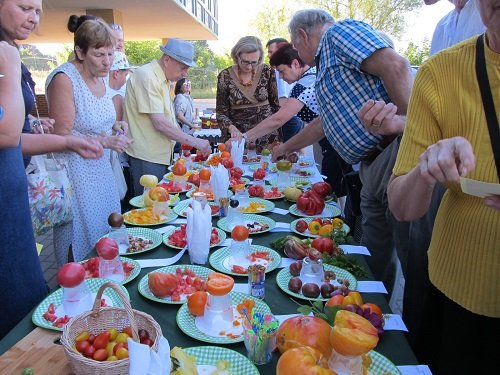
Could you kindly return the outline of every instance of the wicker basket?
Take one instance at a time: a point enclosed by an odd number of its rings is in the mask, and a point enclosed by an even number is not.
[[[85,357],[74,349],[75,338],[83,331],[88,331],[95,335],[105,331],[109,328],[115,328],[120,331],[127,326],[131,326],[134,340],[139,342],[138,329],[146,329],[154,343],[152,349],[157,350],[159,339],[162,335],[161,329],[158,323],[148,314],[132,309],[129,299],[123,292],[118,285],[112,282],[106,282],[98,290],[92,310],[73,317],[64,327],[61,342],[73,373],[77,375],[89,374],[96,375],[121,375],[129,373],[129,359],[107,362],[100,362]],[[103,293],[106,288],[112,288],[120,297],[125,307],[100,307],[101,298]]]

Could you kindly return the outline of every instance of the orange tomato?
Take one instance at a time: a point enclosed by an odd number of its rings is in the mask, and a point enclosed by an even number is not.
[[[195,316],[203,316],[207,299],[207,293],[202,291],[196,291],[187,298],[187,303],[188,309],[191,314]]]
[[[383,315],[381,308],[377,305],[373,303],[365,303],[361,305],[361,307],[363,310],[368,309],[370,309],[371,312],[376,314],[382,317]]]
[[[209,293],[215,296],[222,296],[228,294],[232,289],[234,285],[234,279],[230,276],[217,272],[213,272],[208,275],[208,279],[206,283],[206,288]]]
[[[231,158],[231,154],[229,152],[225,151],[224,150],[221,154],[221,159],[224,158]]]
[[[177,176],[182,176],[186,174],[187,173],[187,169],[184,163],[176,162],[173,167],[172,169],[172,173]]]
[[[227,148],[225,144],[224,143],[220,143],[218,146],[218,150],[222,152],[226,151]]]
[[[211,173],[209,169],[208,169],[205,168],[200,171],[199,176],[201,180],[209,180],[211,176]]]
[[[293,348],[288,350],[281,355],[277,363],[276,374],[279,375],[297,374],[306,375],[334,375],[336,373],[328,368],[328,357],[324,357],[322,353],[318,350],[309,346],[300,346],[302,347]]]
[[[169,195],[167,191],[162,187],[158,186],[153,188],[149,191],[149,198],[154,201],[160,202],[164,202],[168,201]]]
[[[330,343],[333,349],[338,353],[348,356],[357,356],[362,355],[375,348],[379,340],[377,329],[368,320],[357,314],[346,310],[339,310],[336,315],[333,327],[330,333]]]
[[[335,295],[328,300],[325,305],[325,306],[330,307],[338,306],[343,304],[344,296],[341,294],[337,294],[339,295]]]
[[[231,233],[231,238],[237,241],[242,241],[246,240],[249,236],[249,231],[247,227],[243,225],[238,225],[234,227]]]

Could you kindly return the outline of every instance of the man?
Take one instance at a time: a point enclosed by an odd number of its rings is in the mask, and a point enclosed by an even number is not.
[[[292,137],[299,132],[303,128],[303,123],[297,116],[293,116],[292,118],[283,125],[281,129],[284,141],[286,141]],[[274,69],[276,78],[278,93],[279,102],[281,107],[289,96],[291,90],[293,86],[284,81],[280,76],[278,71]],[[269,60],[271,58],[272,54],[278,50],[281,44],[288,43],[286,39],[282,38],[275,38],[268,41],[266,45]]]
[[[388,210],[386,189],[398,148],[398,142],[393,139],[404,130],[404,121],[413,79],[409,62],[395,52],[383,38],[370,26],[362,22],[351,20],[335,22],[329,14],[322,10],[302,10],[295,14],[289,25],[292,42],[305,63],[317,66],[316,94],[321,115],[309,124],[301,133],[274,149],[273,158],[293,151],[319,140],[325,136],[342,158],[352,164],[360,163],[360,176],[363,187],[361,193],[362,228],[363,232],[362,243],[369,248],[371,255],[368,260],[375,277],[384,282],[388,290],[392,287],[393,275],[394,243],[393,223]],[[373,98],[379,101],[396,103],[391,109],[391,117],[381,122],[371,124],[375,134],[368,132],[358,117],[358,111],[366,101]]]
[[[113,23],[109,25],[112,30],[112,33],[115,40],[115,49],[116,51],[125,52],[124,49],[124,34],[122,26],[118,24]]]
[[[210,143],[206,140],[196,138],[182,132],[177,123],[170,94],[169,81],[174,82],[187,76],[188,68],[196,65],[194,61],[194,48],[192,44],[186,41],[171,38],[165,45],[160,47],[163,53],[162,57],[136,69],[129,79],[125,97],[125,120],[129,126],[128,136],[135,141],[126,151],[130,158],[130,166],[134,191],[136,195],[141,194],[143,188],[139,183],[140,177],[145,174],[156,175],[160,180],[167,172],[167,167],[171,164],[175,142],[191,145],[207,156],[211,151]]]

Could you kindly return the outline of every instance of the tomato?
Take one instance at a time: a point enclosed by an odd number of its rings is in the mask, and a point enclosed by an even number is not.
[[[154,295],[158,297],[162,297],[171,296],[177,286],[177,281],[176,277],[172,274],[166,273],[153,272],[148,275],[148,284],[149,288]]]
[[[227,148],[225,144],[224,143],[220,143],[219,145],[218,143],[218,150],[222,152],[227,150]]]
[[[207,293],[202,291],[196,291],[196,292],[190,295],[187,299],[187,303],[188,309],[191,314],[195,316],[203,316],[204,314],[205,307],[207,300]]]
[[[232,289],[234,285],[234,279],[230,276],[220,273],[216,272],[212,272],[208,275],[208,279],[206,283],[207,292],[215,296],[222,296],[228,294]]]
[[[129,356],[129,354],[128,349],[122,347],[117,350],[115,354],[118,359],[122,359],[130,357]]]
[[[335,245],[334,241],[330,238],[325,237],[321,237],[319,238],[315,238],[312,242],[311,246],[316,249],[322,253],[327,252],[325,253],[332,254],[334,251]]]
[[[311,189],[310,191],[305,192],[300,195],[297,200],[297,208],[303,212],[307,215],[311,216],[321,214],[325,206],[324,199]]]
[[[298,316],[286,319],[280,326],[277,332],[277,346],[280,352],[283,353],[289,349],[304,346],[310,346],[318,350],[327,358],[328,358],[331,352],[331,348],[329,340],[331,328],[327,322],[317,317],[300,315]]]
[[[147,345],[151,347],[153,346],[154,342],[149,338],[144,338],[146,339],[141,339],[140,342],[142,344]]]
[[[150,199],[153,201],[162,202],[167,202],[169,198],[169,194],[167,190],[162,187],[158,186],[156,186],[150,190],[148,194]]]
[[[90,344],[87,340],[83,340],[81,341],[77,341],[75,345],[76,350],[81,353],[83,354],[88,348],[89,346],[90,348]]]
[[[358,292],[352,291],[350,292],[349,292],[347,296],[345,296],[343,303],[344,306],[350,304],[352,304],[360,306],[364,303],[363,302],[361,294]]]
[[[115,328],[110,328],[107,330],[110,334],[110,336],[109,340],[111,341],[115,341],[117,336],[119,333],[117,329]]]
[[[199,186],[200,182],[200,179],[199,174],[194,173],[189,176],[188,181],[189,182],[195,185],[195,186]]]
[[[71,288],[75,287],[85,280],[85,268],[80,263],[72,262],[66,264],[61,267],[57,274],[57,281],[62,287]],[[115,244],[117,242],[113,241]]]
[[[116,228],[120,228],[123,224],[124,220],[123,216],[119,213],[113,212],[108,217],[108,223],[111,227]]]
[[[291,374],[310,375],[333,375],[337,374],[328,368],[328,357],[323,356],[321,352],[316,349],[309,346],[303,346],[301,347],[293,348],[288,350],[282,354],[278,361],[276,371],[276,375],[287,375]]]
[[[377,305],[373,303],[365,303],[361,305],[361,308],[364,310],[369,309],[370,311],[371,312],[376,314],[382,317],[383,315],[381,308]]]
[[[89,345],[87,349],[82,353],[85,357],[90,358],[92,358],[96,350],[93,345]]]
[[[266,171],[262,168],[259,168],[253,172],[253,178],[256,180],[262,180],[264,179],[266,175]]]
[[[105,361],[108,357],[108,352],[105,350],[107,349],[97,349],[93,355],[93,359],[97,361]]]
[[[231,158],[231,154],[227,151],[223,151],[220,156],[222,158],[220,159],[227,158],[227,159]]]
[[[251,197],[258,197],[263,198],[265,193],[264,187],[260,185],[253,185],[248,188],[248,192]]]
[[[244,225],[236,225],[231,232],[231,238],[234,240],[238,241],[242,241],[246,240],[249,236],[249,232],[248,228]]]
[[[116,354],[117,350],[121,348],[129,349],[128,348],[128,343],[126,342],[118,342],[118,344],[117,342],[113,348],[113,354]]]
[[[330,194],[332,193],[332,188],[330,184],[326,182],[318,182],[314,184],[313,184],[311,189],[323,198],[324,198]]]
[[[298,220],[296,224],[295,228],[299,233],[303,233],[304,232],[308,229],[308,225],[306,221],[304,220]]]
[[[220,160],[220,164],[221,164],[228,170],[229,170],[234,167],[234,161],[229,158],[223,158]]]
[[[90,335],[88,331],[82,331],[80,334],[79,333],[75,339],[76,342],[83,341],[89,340],[88,339]]]
[[[341,310],[336,313],[333,328],[330,334],[330,342],[334,350],[338,353],[349,356],[357,356],[365,354],[374,348],[378,344],[379,338],[377,329],[368,320],[357,314],[346,310]]]
[[[133,337],[132,331],[130,326],[126,327],[122,330],[122,333],[124,333],[128,335],[129,337]]]
[[[115,258],[118,256],[119,250],[117,242],[115,240],[108,237],[103,237],[95,244],[96,251],[100,257],[106,260],[111,260]]]
[[[205,168],[201,170],[199,174],[200,180],[205,180],[205,181],[210,179],[211,175],[211,173],[209,169],[207,169]]]
[[[185,144],[181,144],[181,150],[186,151],[190,151],[192,147],[190,146],[192,145]]]
[[[99,349],[105,349],[110,340],[110,333],[109,331],[105,331],[97,335],[97,336],[94,341],[93,345],[96,350]]]
[[[238,167],[233,167],[235,168],[231,168],[230,173],[230,177],[236,179],[240,179],[243,174],[243,173],[242,169]]]
[[[340,306],[343,305],[343,301],[345,297],[341,294],[338,294],[333,296],[326,302],[325,306],[328,307]]]
[[[186,174],[187,172],[187,170],[186,166],[182,163],[178,161],[178,162],[175,163],[172,169],[172,173],[177,176],[182,176]]]

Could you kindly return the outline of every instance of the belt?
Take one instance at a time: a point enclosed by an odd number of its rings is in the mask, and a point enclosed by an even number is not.
[[[365,162],[371,163],[372,162],[393,142],[393,140],[397,138],[397,135],[387,135],[389,136],[384,136],[380,142],[376,145],[374,149],[371,150],[368,154],[363,160]]]

